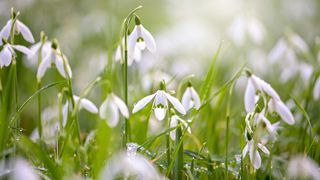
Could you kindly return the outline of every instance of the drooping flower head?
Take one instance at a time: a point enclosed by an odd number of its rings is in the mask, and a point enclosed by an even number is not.
[[[182,97],[182,103],[186,111],[188,111],[192,108],[199,109],[201,105],[200,98],[198,94],[193,87],[190,82],[189,82],[187,87]]]
[[[99,114],[101,119],[106,119],[110,127],[114,127],[118,124],[119,120],[119,111],[125,118],[129,118],[129,111],[126,105],[118,96],[111,92],[101,105],[99,109]]]
[[[79,103],[79,110],[82,109],[84,109],[91,113],[96,114],[98,113],[98,109],[95,104],[91,101],[85,98],[80,98],[79,96],[73,95],[73,99],[75,103]],[[66,102],[63,107],[62,113],[63,117],[63,125],[65,126],[67,122],[68,116],[68,111],[70,103],[71,102],[67,101]]]
[[[154,53],[156,50],[156,44],[154,39],[150,32],[146,29],[144,27],[141,23],[140,19],[136,16],[135,21],[136,24],[133,30],[129,36],[128,39],[128,53],[129,59],[134,59],[134,56],[138,55],[136,53],[137,50],[144,50],[146,47],[150,52]]]
[[[165,118],[168,107],[169,106],[168,101],[172,104],[173,108],[177,110],[180,113],[184,115],[186,112],[183,106],[179,101],[178,99],[172,96],[168,93],[165,90],[165,83],[163,80],[160,84],[160,90],[159,90],[153,94],[147,96],[142,99],[135,104],[132,112],[135,113],[139,111],[144,107],[153,99],[154,99],[152,107],[154,111],[155,116],[158,120],[162,120]]]
[[[11,33],[11,29],[13,29],[13,32],[18,34],[21,33],[21,34],[25,40],[31,43],[34,43],[34,39],[32,34],[29,28],[23,23],[19,20],[17,18],[19,14],[19,12],[15,12],[12,8],[11,13],[11,19],[7,21],[6,25],[4,26],[0,32],[0,38],[4,38],[7,41],[10,36],[10,35],[14,35],[9,33]],[[3,42],[0,42],[0,46],[1,44]]]
[[[37,75],[37,80],[40,82],[46,71],[51,65],[51,64],[55,64],[56,67],[61,76],[65,78],[69,77],[70,78],[72,77],[72,73],[71,68],[65,55],[63,54],[58,46],[58,42],[55,40],[54,39],[51,43],[51,47],[47,54],[45,55],[40,64],[38,68]]]
[[[263,98],[266,107],[268,103],[268,105],[269,109],[267,110],[277,112],[278,115],[287,123],[291,125],[294,124],[294,118],[291,112],[288,108],[282,101],[280,97],[276,91],[272,88],[270,84],[261,79],[253,74],[251,72],[247,71],[248,81],[245,93],[244,100],[245,104],[245,108],[248,113],[254,111],[255,107],[256,104],[259,99],[259,98]],[[267,95],[269,99],[269,104],[266,98]]]
[[[4,67],[5,65],[6,67],[9,66],[11,64],[12,60],[16,55],[15,50],[19,51],[28,56],[32,56],[32,51],[26,47],[21,45],[13,45],[9,44],[6,40],[2,39],[2,41],[1,41],[3,45],[2,48],[0,45],[0,68]]]

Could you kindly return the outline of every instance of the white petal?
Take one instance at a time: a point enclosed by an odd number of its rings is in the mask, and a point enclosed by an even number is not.
[[[145,106],[153,99],[156,94],[155,92],[154,94],[147,96],[142,99],[135,104],[133,109],[132,113],[136,113],[137,112],[143,108]]]
[[[55,58],[55,62],[57,69],[61,76],[65,77],[63,78],[67,78],[66,75],[64,65],[64,61],[60,55],[54,55],[56,56]],[[66,68],[68,72],[70,79],[72,76],[72,72],[69,64],[67,60],[65,59]]]
[[[248,142],[243,149],[242,154],[242,155],[243,160],[248,152]]]
[[[133,55],[134,51],[137,41],[138,35],[137,28],[135,25],[135,27],[131,33],[128,37],[127,47],[128,51],[128,55],[133,56],[132,53]]]
[[[22,21],[17,20],[16,23],[17,28],[18,30],[22,35],[25,40],[31,43],[34,43],[34,39],[32,34],[30,30],[26,25],[21,22]]]
[[[141,59],[141,50],[136,46],[135,46],[133,58],[137,61],[135,62],[139,62]]]
[[[121,59],[121,48],[122,47],[118,46],[115,53],[115,59],[116,61],[120,61]]]
[[[8,20],[6,24],[2,29],[0,33],[0,38],[1,42],[3,37],[5,39],[7,40],[9,38],[10,34],[10,32],[12,24],[12,20],[10,20],[12,19]]]
[[[166,114],[166,109],[164,108],[155,108],[154,111],[155,117],[159,120],[161,121],[165,118]]]
[[[191,107],[190,106],[191,95],[192,97],[191,92],[189,86],[185,91],[182,97],[182,101],[181,101],[183,106],[187,112]]]
[[[178,99],[174,97],[167,93],[165,93],[167,98],[168,98],[168,99],[172,104],[175,109],[179,112],[184,115],[186,114],[186,112],[183,106],[179,101]]]
[[[157,105],[161,104],[166,107],[168,106],[167,104],[167,100],[166,93],[162,90],[158,90],[156,93],[154,104],[157,106]]]
[[[29,56],[33,56],[34,55],[32,51],[28,48],[24,46],[18,45],[12,45],[12,49],[13,48],[23,53],[29,57]]]
[[[110,127],[114,127],[118,124],[119,120],[119,113],[117,108],[116,105],[111,102],[109,96],[102,104],[99,109],[99,114],[102,119],[106,119]]]
[[[295,34],[291,37],[291,41],[295,47],[299,50],[304,53],[308,51],[308,49],[309,49],[307,44],[306,43],[299,35]]]
[[[65,126],[67,122],[68,116],[68,104],[69,106],[68,100],[63,107],[62,112],[63,122],[63,126]]]
[[[37,78],[38,82],[40,82],[46,71],[51,65],[52,54],[53,53],[49,52],[46,57],[44,57],[40,64],[38,68],[37,74]]]
[[[5,45],[0,53],[0,58],[1,64],[5,66],[9,66],[11,64],[12,58],[12,52],[11,52],[8,44],[6,45]]]
[[[129,118],[129,111],[125,103],[117,96],[113,94],[112,93],[112,97],[116,106],[117,106],[121,113],[124,117]]]
[[[156,52],[156,44],[154,39],[150,32],[147,30],[141,25],[138,26],[141,26],[141,32],[147,48],[149,51],[153,53]]]
[[[177,126],[178,122],[177,116],[175,115],[171,117],[170,126],[170,128],[173,128]],[[176,138],[176,130],[174,130],[170,132],[170,136],[172,140],[175,140]]]
[[[274,99],[270,99],[268,103],[268,111],[271,113],[275,111],[275,100]]]
[[[192,86],[191,88],[191,94],[194,101],[194,105],[196,109],[199,109],[201,105],[200,98],[198,94]]]
[[[263,144],[259,143],[256,145],[260,148],[258,149],[261,149],[265,154],[270,155],[270,152],[269,151]]]
[[[275,105],[276,105],[275,109],[278,114],[279,114],[282,119],[283,120],[290,125],[294,124],[295,121],[293,116],[291,112],[285,104],[281,101],[275,101]]]
[[[318,78],[314,86],[313,92],[313,96],[314,100],[319,100],[320,96],[320,78]]]
[[[249,76],[247,86],[246,88],[244,100],[245,104],[245,108],[248,113],[251,112],[253,112],[255,107],[255,103],[256,89],[254,86],[253,81],[252,83],[252,78],[250,77]]]
[[[146,47],[146,43],[143,41],[139,41],[136,43],[136,47],[140,50],[144,50]]]
[[[79,107],[82,108],[83,108],[92,113],[97,113],[98,111],[97,107],[89,100],[85,98],[81,98],[81,100],[79,96],[73,95],[73,98],[76,103],[78,103],[79,99],[80,101]]]
[[[272,62],[270,63],[275,63],[277,61],[281,59],[281,58],[284,54],[287,48],[287,44],[284,40],[282,37],[280,40],[279,39],[275,46],[270,52],[268,56],[268,59]]]
[[[261,158],[259,153],[258,150],[255,150],[254,152],[253,159],[251,159],[251,163],[252,163],[255,169],[259,169],[261,166]]]
[[[103,102],[100,107],[99,110],[99,115],[101,119],[107,119],[107,114],[108,104],[109,98],[107,97]]]
[[[276,100],[280,100],[280,97],[276,91],[272,88],[270,84],[262,80],[261,79],[260,83],[262,90],[268,94],[268,95]]]

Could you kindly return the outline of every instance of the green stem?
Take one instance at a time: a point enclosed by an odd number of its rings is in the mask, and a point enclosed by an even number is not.
[[[182,132],[181,127],[180,127],[176,129],[176,136],[175,145],[177,149],[178,147],[178,154],[175,161],[174,174],[174,179],[177,180],[182,180],[183,161],[183,145]]]
[[[41,112],[41,108],[42,110],[41,105],[41,94],[40,92],[37,99],[38,105],[38,130],[39,138],[41,141],[42,137],[42,125]],[[37,88],[38,90],[41,89],[41,82],[38,82],[37,84]]]
[[[129,14],[125,19],[122,28],[122,33],[120,37],[120,43],[122,48],[122,36],[124,36],[124,62],[123,66],[124,86],[124,100],[127,107],[128,107],[128,46],[127,48],[128,42],[128,27],[130,23],[132,17],[136,11],[142,7],[143,6],[139,6],[129,13]],[[130,129],[130,124],[129,119],[125,118],[124,122],[123,141],[123,147],[126,148],[126,146],[127,142],[131,140]],[[123,48],[120,49],[123,50]]]

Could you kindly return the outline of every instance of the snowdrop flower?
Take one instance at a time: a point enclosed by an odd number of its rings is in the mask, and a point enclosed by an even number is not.
[[[12,17],[11,19],[7,21],[6,25],[4,26],[0,32],[0,37],[4,38],[4,39],[8,40],[9,36],[10,36],[10,32],[12,27],[14,28],[14,32],[21,33],[21,34],[25,40],[31,43],[34,43],[34,38],[29,28],[23,23],[20,20],[16,19],[19,14],[19,11],[18,13],[12,12]]]
[[[258,148],[263,152],[268,155],[271,153],[269,151],[263,144],[259,143],[255,143],[253,139],[249,140],[247,140],[247,143],[244,148],[242,152],[242,155],[244,159],[246,155],[249,154],[250,161],[253,166],[255,169],[259,169],[261,166],[261,158],[259,153]]]
[[[142,50],[144,49],[140,49],[139,46],[135,46],[133,52],[128,51],[128,66],[131,66],[134,61],[136,62],[140,62],[142,54],[141,51]],[[121,49],[120,45],[119,45],[116,50],[115,59],[116,61],[120,61],[121,59]],[[124,43],[124,40],[123,41]]]
[[[110,127],[114,127],[118,124],[119,120],[119,111],[125,118],[129,118],[129,111],[125,103],[117,96],[113,93],[112,93],[108,95],[108,96],[101,105],[99,109],[99,114],[102,119],[106,119]]]
[[[229,25],[228,33],[229,35],[232,39],[238,46],[243,45],[244,41],[245,41],[246,37],[249,37],[254,43],[259,44],[264,40],[265,34],[265,29],[263,25],[257,18],[253,17],[246,17],[240,16],[233,20],[230,26]]]
[[[13,58],[16,54],[15,55],[15,50],[19,51],[29,56],[33,54],[31,50],[26,47],[21,45],[12,45],[3,41],[3,46],[1,50],[0,51],[0,68],[1,68],[5,66],[7,67],[8,66],[11,64]]]
[[[26,161],[22,159],[16,159],[14,163],[14,168],[11,177],[14,180],[20,180],[24,179],[33,180],[40,180],[40,179],[39,175],[38,175],[33,167]]]
[[[288,175],[290,179],[313,179],[315,180],[320,178],[320,169],[316,162],[307,157],[302,156],[298,156],[290,160],[288,167]]]
[[[191,134],[191,130],[190,126],[189,126],[187,121],[182,119],[178,116],[177,115],[173,115],[171,118],[170,123],[170,128],[172,128],[176,127],[179,123],[180,122],[182,123],[185,128],[186,128],[188,133]],[[176,138],[176,130],[172,130],[170,133],[170,136],[172,140],[175,140]]]
[[[291,112],[285,104],[281,101],[280,97],[276,91],[271,87],[271,85],[258,77],[254,75],[249,72],[247,72],[249,77],[248,76],[248,81],[245,93],[244,101],[245,103],[245,108],[248,113],[254,111],[257,100],[259,98],[256,93],[258,90],[265,93],[266,95],[270,96],[269,107],[270,112],[276,111],[285,122],[291,125],[294,124],[294,118]]]
[[[131,33],[128,38],[128,54],[132,56],[131,54],[134,54],[135,50],[136,46],[137,47],[142,50],[144,50],[146,47],[150,52],[154,53],[156,50],[156,46],[155,41],[153,37],[149,31],[144,28],[140,21],[138,17],[136,17],[135,20],[136,25]]]
[[[58,71],[61,75],[62,77],[67,78],[67,76],[68,73],[68,77],[72,78],[72,72],[70,66],[66,57],[60,50],[58,47],[58,46],[57,42],[53,41],[51,44],[51,47],[49,51],[46,55],[42,60],[38,68],[37,75],[37,80],[40,82],[46,71],[51,65],[51,64],[55,64],[56,67]],[[65,69],[64,64],[66,65],[66,70],[65,72]],[[66,75],[66,72],[67,70],[67,73]]]
[[[295,48],[302,53],[305,53],[309,51],[309,48],[307,44],[298,34],[294,33],[293,32],[289,38],[290,41]]]
[[[156,180],[165,179],[158,171],[154,165],[147,159],[143,156],[139,154],[122,152],[115,155],[108,161],[103,169],[99,179],[119,179],[117,178],[124,179],[128,179],[130,177],[134,177],[134,179],[139,179],[143,180],[150,179]]]
[[[319,100],[320,98],[320,78],[317,78],[317,79],[314,86],[313,92],[313,96],[314,100]]]
[[[188,85],[188,86],[185,91],[182,97],[182,104],[184,107],[186,111],[187,111],[194,107],[194,108],[198,110],[199,109],[201,105],[200,98],[198,94],[195,90],[191,84],[190,82]]]
[[[248,78],[247,87],[246,87],[244,103],[245,101],[245,108],[247,112],[253,112],[255,107],[255,104],[257,100],[257,97],[256,92],[259,90],[264,92],[274,99],[280,100],[280,98],[279,96],[273,88],[269,84],[253,74],[252,74],[249,72],[247,72],[249,77]]]
[[[80,98],[79,96],[73,95],[73,99],[75,103],[75,104],[79,103],[79,110],[83,108],[84,109],[91,113],[96,114],[98,113],[98,109],[95,104],[91,101],[85,98]],[[67,122],[68,117],[69,101],[67,101],[63,107],[62,113],[63,117],[63,125],[65,126]]]
[[[186,114],[186,112],[183,106],[179,101],[178,99],[165,92],[165,86],[164,82],[161,82],[160,85],[160,89],[162,90],[159,90],[153,94],[147,96],[142,99],[135,104],[132,112],[135,113],[139,111],[144,107],[153,99],[154,99],[153,106],[155,116],[158,120],[162,120],[165,118],[168,107],[168,100],[178,112],[184,115]]]
[[[38,42],[30,47],[32,54],[28,55],[27,56],[28,61],[26,61],[28,66],[34,68],[38,66],[38,57],[40,49],[41,48],[41,57],[44,58],[51,50],[51,42],[47,41],[43,43],[42,48],[41,47],[41,46],[42,42]]]

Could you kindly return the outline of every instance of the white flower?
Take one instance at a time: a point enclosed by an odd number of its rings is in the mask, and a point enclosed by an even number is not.
[[[184,115],[186,112],[183,106],[179,101],[178,99],[165,92],[164,90],[158,90],[157,92],[151,95],[149,95],[145,97],[136,103],[133,109],[133,113],[135,113],[142,109],[144,107],[154,98],[153,107],[155,115],[155,116],[158,120],[162,120],[165,118],[166,112],[168,108],[168,104],[167,100],[169,100],[169,101],[178,112]]]
[[[182,97],[182,103],[186,111],[187,111],[194,107],[194,108],[198,110],[199,109],[201,105],[200,98],[198,94],[192,86],[191,85],[187,87]]]
[[[55,64],[56,67],[58,71],[62,77],[67,78],[64,66],[64,62],[65,63],[67,72],[69,77],[71,78],[72,76],[72,72],[70,66],[66,57],[60,50],[59,48],[55,48],[51,47],[51,48],[44,58],[42,60],[38,68],[37,75],[37,80],[40,82],[46,71],[51,65],[51,64]]]
[[[9,66],[11,64],[13,56],[15,56],[15,51],[13,50],[17,50],[27,55],[31,55],[33,54],[31,50],[26,47],[21,45],[12,45],[8,43],[4,44],[1,51],[0,52],[0,68],[2,68],[4,66]]]
[[[14,31],[18,33],[21,33],[24,39],[29,42],[32,43],[34,43],[34,39],[32,34],[30,30],[25,24],[18,20],[15,20],[14,29],[15,27]],[[6,40],[8,39],[10,35],[10,31],[13,24],[12,22],[13,22],[11,18],[10,20],[8,20],[6,24],[3,28],[0,33],[0,37],[5,38]]]
[[[133,179],[146,180],[150,179],[154,180],[158,180],[165,179],[158,171],[155,166],[151,163],[151,161],[147,159],[143,156],[139,154],[122,152],[117,154],[110,158],[103,169],[102,170],[99,179],[129,179],[133,177],[135,178]]]
[[[313,96],[314,100],[319,100],[320,96],[320,78],[318,78],[315,83],[313,91]]]
[[[129,55],[135,51],[136,46],[137,46],[142,50],[144,50],[146,47],[150,52],[154,53],[156,50],[156,46],[155,41],[153,37],[149,31],[145,29],[138,19],[136,17],[136,25],[131,33],[128,38],[128,51]]]
[[[125,103],[117,96],[113,93],[112,93],[108,95],[108,96],[101,105],[99,109],[99,114],[102,119],[106,119],[110,127],[114,127],[118,124],[119,120],[119,111],[125,118],[129,118],[129,111]]]
[[[141,51],[142,49],[139,48],[139,46],[135,46],[133,52],[129,51],[128,52],[128,66],[131,66],[134,61],[136,62],[140,62],[142,54]],[[120,61],[121,59],[121,49],[120,45],[119,45],[116,50],[115,59],[116,61]]]
[[[228,33],[230,37],[234,42],[237,46],[243,45],[247,36],[253,42],[257,44],[261,44],[265,37],[265,33],[266,33],[264,26],[258,19],[254,17],[249,17],[239,16],[233,20],[228,29]]]
[[[302,53],[307,53],[309,50],[307,43],[297,34],[293,33],[290,37],[290,40],[292,44],[296,49]]]
[[[180,121],[187,130],[187,132],[191,134],[191,129],[187,122],[179,117],[180,116],[174,115],[171,117],[170,124],[170,128],[173,128],[177,126],[179,122]],[[172,140],[175,140],[176,138],[176,130],[172,130],[170,133],[170,136]]]
[[[16,159],[14,163],[14,168],[12,173],[11,174],[10,179],[17,180],[27,179],[30,180],[40,180],[40,178],[38,174],[37,174],[35,169],[26,161],[22,159]]]
[[[27,56],[28,61],[26,61],[28,66],[34,68],[38,66],[38,59],[39,51],[41,46],[41,42],[38,42],[30,47],[32,54],[28,55]],[[43,44],[41,51],[41,56],[42,58],[46,57],[46,56],[51,50],[51,43],[47,41]]]
[[[245,100],[244,98],[245,104],[245,108],[247,112],[253,112],[254,110],[255,104],[257,99],[256,95],[256,91],[259,90],[264,92],[272,98],[278,100],[280,100],[280,98],[278,94],[271,86],[271,85],[253,74],[249,76],[247,85],[245,93]]]
[[[84,109],[91,113],[95,114],[98,113],[98,109],[95,104],[91,101],[85,98],[80,98],[79,96],[73,95],[73,99],[75,103],[75,104],[79,103],[79,110],[83,108]],[[68,117],[69,101],[67,101],[63,107],[62,113],[63,117],[63,125],[65,126],[67,122]]]
[[[269,111],[271,112],[275,111],[281,118],[284,121],[290,125],[294,124],[295,122],[294,118],[289,108],[280,100],[270,99],[269,104],[268,102]]]
[[[288,177],[291,179],[312,179],[316,180],[320,178],[320,169],[316,162],[309,158],[304,156],[298,156],[290,160],[288,167]]]
[[[255,169],[259,169],[261,166],[261,159],[260,155],[258,151],[258,148],[266,154],[269,155],[270,153],[269,151],[263,144],[259,143],[255,144],[254,140],[252,139],[248,141],[244,148],[242,154],[242,155],[244,159],[247,153],[249,154],[250,161],[251,163]]]

